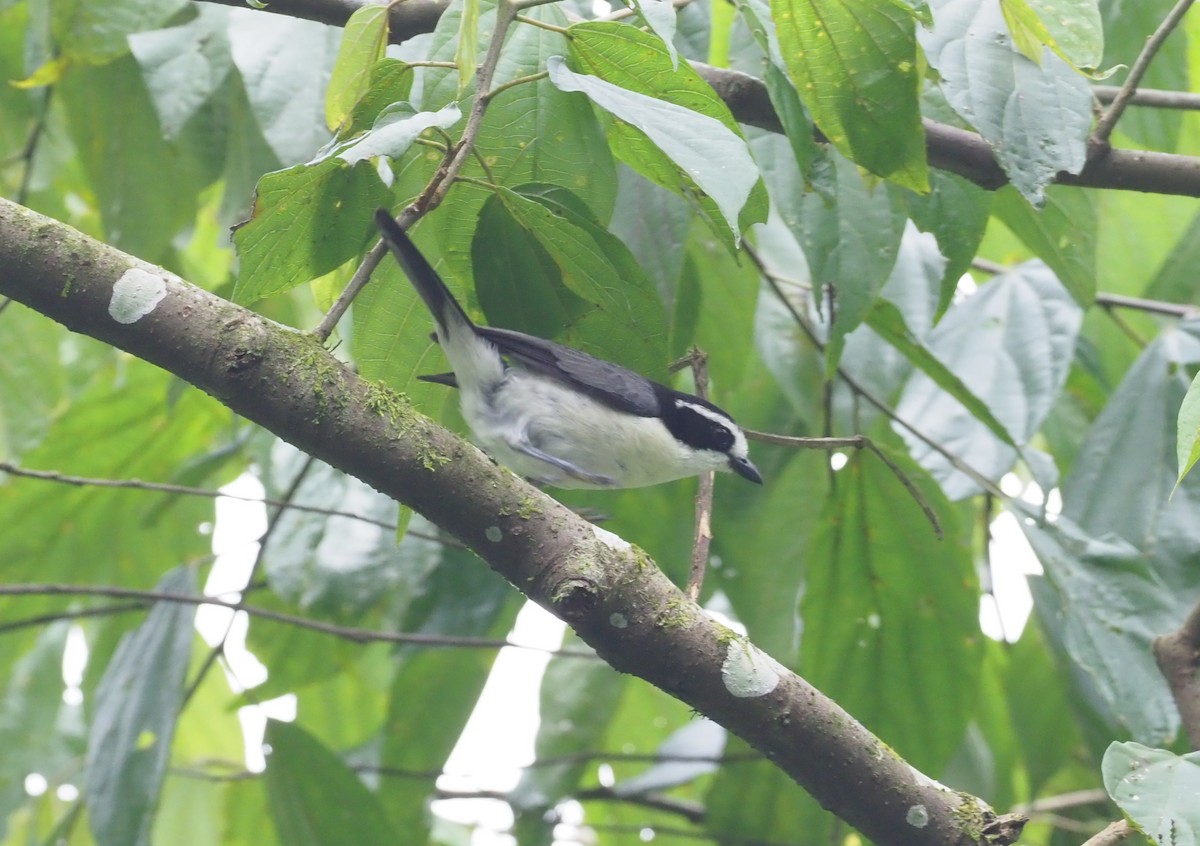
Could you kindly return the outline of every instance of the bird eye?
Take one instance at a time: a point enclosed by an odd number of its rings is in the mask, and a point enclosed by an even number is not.
[[[675,437],[692,448],[726,452],[734,445],[735,439],[731,426],[707,409],[700,409],[687,402],[679,402],[672,420],[668,421],[668,426]]]

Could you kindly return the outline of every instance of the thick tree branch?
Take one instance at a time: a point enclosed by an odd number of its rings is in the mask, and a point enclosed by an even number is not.
[[[1200,158],[1173,154],[1108,148],[1105,144],[1096,144],[1083,171],[1077,175],[1060,173],[1057,182],[1068,185],[1200,197]],[[927,155],[932,167],[952,172],[988,189],[1000,188],[1009,181],[985,140],[979,134],[925,119]],[[716,90],[739,122],[777,132],[783,131],[762,80],[735,71],[691,63],[701,76]],[[266,11],[338,25],[344,24],[355,9],[366,4],[366,0],[272,0]],[[398,43],[420,33],[432,30],[438,18],[431,11],[446,8],[445,0],[408,0],[392,8],[391,41]],[[421,4],[418,10],[397,20],[396,14],[411,4]],[[205,0],[233,5],[242,5],[234,0]]]
[[[0,199],[0,291],[74,330],[105,341],[166,369],[303,450],[403,502],[455,535],[526,595],[564,620],[614,668],[643,678],[715,720],[759,750],[827,807],[874,842],[891,846],[1002,846],[1017,839],[1019,821],[996,817],[981,801],[952,792],[921,775],[826,696],[707,615],[681,593],[641,551],[594,527],[411,408],[403,398],[352,373],[311,338],[278,325],[41,215]]]

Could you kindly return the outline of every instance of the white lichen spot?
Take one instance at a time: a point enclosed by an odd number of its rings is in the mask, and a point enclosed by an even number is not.
[[[614,612],[610,616],[609,620],[611,625],[619,629],[624,629],[629,625],[626,616],[618,612]]]
[[[781,664],[748,641],[739,639],[729,642],[727,654],[722,666],[722,681],[732,696],[739,698],[750,698],[766,695],[775,689],[786,670]]]
[[[503,536],[502,530],[497,526],[489,526],[485,531],[485,537],[490,541],[494,543],[500,542]]]
[[[626,554],[632,550],[632,545],[617,535],[594,525],[591,528],[596,539],[613,549]]]
[[[867,616],[866,621],[867,625],[872,629],[879,629],[881,626],[881,618],[879,614],[873,612]]]
[[[923,828],[929,823],[929,814],[924,804],[917,804],[910,807],[907,812],[906,818],[907,823],[917,828]]]
[[[140,268],[134,267],[127,270],[115,283],[109,307],[110,316],[119,323],[131,324],[150,314],[166,295],[166,284],[163,278]]]

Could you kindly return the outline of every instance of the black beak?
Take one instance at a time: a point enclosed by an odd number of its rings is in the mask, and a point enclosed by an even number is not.
[[[740,458],[733,456],[729,456],[729,467],[733,472],[754,483],[762,485],[763,481],[761,474],[752,462],[747,458]]]

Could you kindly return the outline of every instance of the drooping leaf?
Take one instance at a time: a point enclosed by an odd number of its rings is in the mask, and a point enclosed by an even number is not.
[[[1031,580],[1035,609],[1044,632],[1070,659],[1068,666],[1110,728],[1129,732],[1134,738],[1147,743],[1167,743],[1178,729],[1179,717],[1169,691],[1152,658],[1150,646],[1155,636],[1174,627],[1174,602],[1166,585],[1156,576],[1141,553],[1124,540],[1113,535],[1094,537],[1063,515],[1053,524],[1041,524],[1033,515],[1017,512],[1021,525],[1046,574]]]
[[[51,21],[58,47],[66,57],[94,64],[103,64],[127,52],[127,37],[135,33],[156,28],[165,22],[186,5],[185,0],[118,0],[73,0],[73,2],[54,5]]]
[[[268,803],[280,842],[295,846],[381,846],[398,843],[400,838],[393,829],[378,799],[341,759],[301,727],[272,719],[267,725],[264,741],[271,748],[265,778]]]
[[[928,191],[928,170],[919,105],[921,74],[912,16],[893,3],[864,0],[772,0],[771,12],[776,25],[781,52],[791,77],[822,132],[841,153],[871,171],[917,191]]]
[[[129,35],[129,48],[140,66],[164,134],[169,138],[177,136],[183,127],[224,84],[233,68],[227,29],[229,13],[220,7],[202,6],[195,19],[179,26]]]
[[[949,504],[909,461],[900,456],[900,467],[917,485],[943,523],[945,538],[940,541],[916,501],[883,463],[869,453],[859,452],[838,474],[811,547],[804,557],[809,563],[800,610],[804,623],[800,663],[807,678],[923,771],[938,771],[956,750],[973,711],[982,657],[978,639],[978,592],[971,558]],[[938,654],[937,662],[913,662],[917,654]],[[894,541],[882,546],[872,540],[882,531]],[[892,708],[895,701],[912,703],[911,709]]]
[[[1019,447],[1031,439],[1056,401],[1070,368],[1083,313],[1050,271],[1035,260],[994,279],[969,298],[950,309],[927,339],[928,348],[986,405]],[[920,425],[919,430],[995,482],[1010,469],[1018,453],[924,374],[915,374],[906,387],[896,411],[900,419]],[[946,458],[899,425],[895,426],[919,462],[933,473],[953,500],[977,493],[977,484],[952,466]]]
[[[425,130],[434,127],[449,129],[459,122],[462,116],[457,104],[450,104],[435,112],[415,112],[405,103],[384,111],[366,134],[338,152],[337,157],[351,165],[367,159],[382,156],[398,158],[408,149]]]
[[[370,72],[375,63],[383,58],[388,39],[389,8],[385,5],[366,5],[355,10],[345,24],[337,54],[331,73],[325,99],[325,119],[327,128],[334,132],[343,123],[370,84]]]
[[[338,159],[327,159],[315,165],[299,165],[261,177],[251,219],[235,231],[234,239],[240,259],[239,275],[234,291],[234,301],[247,304],[292,288],[328,272],[355,255],[374,230],[370,217],[376,208],[389,206],[391,196],[370,162],[362,161],[352,166]]]
[[[143,624],[123,638],[97,690],[84,768],[84,780],[89,822],[98,846],[142,846],[147,843],[168,761],[176,722],[183,703],[184,685],[191,650],[195,607],[186,603],[160,602],[152,608]],[[182,566],[166,574],[156,588],[165,593],[195,594],[196,590],[194,570]]]
[[[1194,843],[1200,831],[1200,805],[1194,798],[1200,794],[1200,751],[1178,756],[1164,749],[1154,749],[1135,742],[1114,743],[1106,750],[1102,765],[1105,787],[1113,801],[1117,803],[1139,830],[1155,843]]]
[[[1039,257],[1046,263],[1082,307],[1088,307],[1094,298],[1096,287],[1096,211],[1089,194],[1079,189],[1052,186],[1047,189],[1043,206],[1036,210],[1009,187],[998,191],[992,205],[993,213]]]
[[[1014,48],[999,3],[988,0],[933,0],[934,26],[931,32],[921,28],[917,36],[931,65],[939,72],[940,87],[953,109],[985,137],[1016,189],[1032,204],[1041,205],[1046,187],[1060,172],[1079,173],[1086,159],[1086,140],[1091,127],[1091,95],[1086,80],[1055,55],[1047,53],[1039,66]]]

